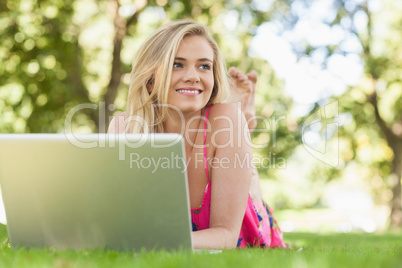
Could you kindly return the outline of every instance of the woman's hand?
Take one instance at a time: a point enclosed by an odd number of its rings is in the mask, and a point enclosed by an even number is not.
[[[254,130],[257,124],[255,117],[255,93],[258,76],[257,72],[253,70],[247,74],[242,73],[234,67],[229,68],[229,75],[232,77],[231,86],[232,101],[241,101],[241,109],[246,118],[250,132]]]

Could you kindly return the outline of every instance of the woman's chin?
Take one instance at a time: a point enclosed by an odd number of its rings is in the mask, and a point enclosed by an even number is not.
[[[179,105],[175,106],[175,109],[173,110],[179,111],[184,115],[193,114],[201,111],[205,106],[206,105],[199,105],[192,103],[194,104],[188,103],[190,104],[182,103]]]

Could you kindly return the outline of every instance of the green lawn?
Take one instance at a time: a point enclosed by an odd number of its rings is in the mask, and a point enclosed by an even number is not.
[[[205,252],[200,253],[182,252],[171,253],[167,252],[120,252],[95,250],[81,251],[56,251],[49,249],[26,250],[22,249],[11,249],[8,243],[2,243],[0,247],[0,267],[127,267],[252,267],[402,267],[402,233],[374,234],[340,234],[322,235],[306,233],[285,233],[285,240],[293,245],[295,249],[302,247],[303,251],[287,250],[253,249],[227,250],[217,254],[212,254]],[[0,238],[2,242],[7,236],[6,227],[0,224]]]

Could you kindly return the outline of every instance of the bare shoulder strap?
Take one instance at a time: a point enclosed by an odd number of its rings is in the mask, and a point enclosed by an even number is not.
[[[206,140],[207,126],[209,111],[211,107],[212,106],[209,106],[206,111],[205,117],[204,120],[204,133],[203,142],[204,146],[203,150],[204,154],[204,164],[208,181],[209,184],[210,182],[209,174],[208,170],[207,153]]]

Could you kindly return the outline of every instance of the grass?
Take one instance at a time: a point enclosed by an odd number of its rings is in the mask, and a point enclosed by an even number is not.
[[[227,250],[217,254],[211,254],[207,252],[196,253],[188,252],[167,252],[163,251],[155,252],[123,252],[96,250],[70,251],[56,251],[52,249],[11,249],[8,243],[0,244],[0,267],[109,267],[243,267],[365,267],[402,267],[402,233],[374,234],[340,234],[322,235],[307,233],[285,233],[285,240],[291,243],[295,249],[302,247],[303,251],[289,250],[255,249]],[[2,242],[8,236],[5,225],[0,225],[0,238]]]

